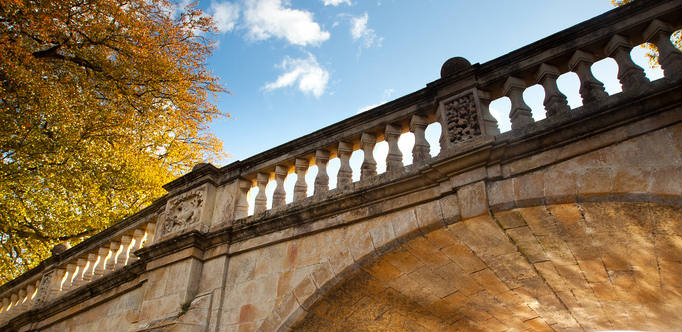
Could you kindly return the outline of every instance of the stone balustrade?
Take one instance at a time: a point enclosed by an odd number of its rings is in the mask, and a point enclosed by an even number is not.
[[[139,259],[132,253],[153,241],[156,230],[156,220],[151,213],[154,209],[146,209],[139,213],[72,248],[67,249],[63,243],[56,248],[66,251],[53,250],[53,256],[18,278],[0,287],[0,325],[22,313],[55,299],[68,292],[95,281],[120,269],[134,262]]]
[[[452,58],[443,65],[440,78],[420,90],[242,161],[238,161],[219,169],[209,164],[199,164],[189,173],[164,186],[169,193],[147,208],[70,249],[54,255],[29,272],[0,287],[0,326],[22,313],[57,299],[71,291],[96,283],[137,261],[135,251],[154,242],[162,242],[184,232],[195,231],[205,232],[231,228],[236,224],[249,224],[297,205],[313,203],[330,195],[329,161],[338,157],[340,166],[336,174],[336,193],[351,191],[377,178],[377,163],[373,153],[378,142],[386,141],[388,148],[386,159],[386,176],[398,177],[404,171],[452,154],[469,141],[491,138],[499,134],[497,122],[488,109],[491,100],[507,96],[511,102],[509,116],[513,131],[521,131],[534,123],[530,107],[524,102],[523,93],[527,87],[538,84],[545,90],[544,105],[548,119],[571,112],[566,97],[557,86],[557,77],[568,72],[574,72],[580,80],[580,95],[585,106],[595,103],[609,103],[603,84],[592,75],[591,64],[609,56],[616,61],[624,95],[634,98],[648,89],[649,82],[644,73],[630,58],[630,48],[645,42],[654,43],[660,52],[660,62],[666,80],[677,81],[682,80],[682,54],[670,42],[670,35],[682,26],[682,6],[679,1],[637,1],[632,4],[606,13],[486,63],[472,65],[463,58]],[[440,156],[431,157],[431,147],[425,136],[425,129],[434,122],[441,125]],[[412,164],[405,166],[398,142],[400,134],[413,133]],[[359,184],[353,182],[353,171],[349,162],[351,154],[360,149],[364,156],[360,167]],[[269,210],[265,187],[274,180],[275,186]],[[258,189],[253,205],[253,216],[249,216],[249,193],[254,187]],[[291,175],[297,176],[292,192],[286,192],[284,181]],[[318,167],[313,183],[307,183],[305,175],[312,166]],[[306,197],[310,186],[313,193],[312,197]],[[286,204],[288,196],[293,203]]]
[[[341,165],[337,174],[337,188],[344,190],[351,185],[353,172],[348,163],[349,156],[356,150],[362,150],[364,156],[360,170],[360,181],[377,176],[377,164],[373,152],[377,142],[388,142],[388,154],[385,161],[387,173],[403,170],[402,154],[397,143],[400,135],[409,131],[414,134],[415,140],[412,156],[415,165],[431,158],[424,131],[429,124],[436,122],[441,125],[440,154],[456,150],[459,143],[481,136],[493,136],[499,134],[497,122],[488,109],[490,102],[501,97],[508,97],[512,103],[509,115],[512,130],[519,130],[534,122],[531,109],[524,101],[523,93],[528,87],[538,84],[545,90],[544,104],[547,118],[571,111],[566,97],[557,87],[557,77],[568,72],[574,72],[580,80],[579,92],[584,105],[600,102],[608,97],[603,84],[592,75],[591,64],[608,57],[614,58],[619,67],[618,76],[624,94],[635,96],[645,90],[649,83],[642,68],[636,65],[629,56],[632,47],[646,42],[653,43],[660,51],[660,63],[667,80],[681,79],[682,53],[671,44],[670,36],[679,27],[678,18],[665,17],[670,9],[680,5],[668,1],[638,16],[620,15],[618,11],[610,12],[556,34],[482,65],[471,65],[464,58],[454,58],[445,63],[441,71],[441,79],[429,84],[426,88],[346,120],[237,164],[231,175],[245,181],[240,192],[241,211],[235,214],[236,219],[246,217],[247,195],[252,187],[258,188],[253,211],[256,217],[267,211],[267,202],[265,191],[268,181],[275,180],[276,185],[271,204],[273,209],[285,206],[286,195],[292,195],[294,203],[306,199],[307,186],[312,185],[314,196],[329,191],[328,160],[339,157]],[[297,177],[293,193],[286,193],[283,186],[285,179],[293,174]],[[313,184],[307,184],[304,177],[308,168],[314,165],[318,170]],[[651,4],[634,4],[645,8]],[[603,22],[599,26],[590,21]],[[675,23],[665,21],[671,18]]]

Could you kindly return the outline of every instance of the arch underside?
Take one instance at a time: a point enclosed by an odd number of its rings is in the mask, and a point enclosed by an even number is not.
[[[451,331],[487,331],[680,330],[682,326],[682,231],[680,207],[654,203],[602,202],[546,205],[516,209],[470,219],[413,238],[396,246],[359,267],[325,293],[289,329],[297,331]]]

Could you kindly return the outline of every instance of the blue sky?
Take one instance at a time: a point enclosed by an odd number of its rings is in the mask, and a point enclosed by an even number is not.
[[[223,165],[246,158],[414,91],[437,79],[443,62],[454,56],[463,56],[473,63],[483,63],[612,9],[609,0],[538,1],[524,0],[515,1],[489,0],[468,1],[406,0],[203,0],[197,5],[216,20],[220,32],[210,37],[217,39],[218,46],[209,62],[209,67],[232,93],[216,100],[219,109],[231,114],[232,118],[213,121],[210,131],[223,141],[225,152],[232,156],[219,163]],[[604,82],[608,93],[620,92],[615,61],[606,58],[592,67],[595,76]],[[558,83],[572,107],[581,106],[576,74],[568,73],[559,77]],[[543,91],[538,85],[524,91],[524,98],[533,110],[535,121],[544,118]],[[492,102],[490,107],[503,132],[509,130],[509,100],[505,97]],[[643,48],[635,48],[632,53],[636,62],[644,66],[650,79],[661,78],[661,72],[647,67]],[[407,165],[411,162],[412,135],[408,133],[401,136],[399,143]],[[379,173],[384,172],[387,143],[380,142],[374,152]],[[439,124],[427,128],[427,138],[431,143],[433,155],[438,153]],[[362,151],[355,151],[351,159],[355,181],[359,178],[359,166],[362,161]],[[330,187],[335,188],[338,159],[329,162]],[[293,173],[285,182],[289,202],[296,177]],[[306,175],[307,183],[313,183],[317,170],[313,165]],[[270,182],[265,193],[271,197],[275,184]]]

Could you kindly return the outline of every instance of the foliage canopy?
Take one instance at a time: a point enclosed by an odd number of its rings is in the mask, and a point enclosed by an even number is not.
[[[206,67],[206,61],[213,49],[213,43],[205,36],[215,30],[211,19],[192,6],[179,13],[168,1],[128,0],[0,0],[0,158],[0,283],[10,280],[47,257],[52,246],[63,241],[76,242],[135,212],[163,194],[161,186],[199,161],[219,157],[222,143],[205,131],[208,125],[215,117],[225,116],[209,100],[225,90]]]

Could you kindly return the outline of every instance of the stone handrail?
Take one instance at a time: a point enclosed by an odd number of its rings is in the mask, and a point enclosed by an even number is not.
[[[53,255],[36,267],[4,285],[0,286],[0,325],[17,315],[51,301],[81,286],[99,279],[135,262],[137,258],[132,252],[153,241],[156,228],[156,211],[165,204],[165,198],[161,198],[148,207],[116,224],[75,246],[67,249],[65,245],[57,245],[53,251]]]
[[[510,118],[513,130],[520,130],[534,122],[530,109],[523,100],[523,91],[531,85],[540,84],[545,90],[544,104],[548,118],[570,111],[566,98],[557,87],[556,80],[559,75],[571,71],[576,73],[580,81],[580,93],[584,105],[602,101],[608,97],[603,85],[591,74],[590,65],[606,57],[613,57],[619,66],[618,77],[623,87],[623,94],[634,96],[646,89],[649,83],[642,69],[632,62],[630,51],[633,46],[646,42],[654,43],[660,51],[660,62],[666,80],[682,80],[682,55],[670,41],[670,35],[682,26],[682,1],[649,1],[639,0],[589,20],[486,63],[470,65],[464,58],[449,59],[441,68],[441,77],[420,90],[247,159],[230,164],[219,169],[209,164],[198,165],[193,171],[165,185],[168,194],[143,210],[72,248],[54,255],[30,271],[0,287],[0,326],[20,314],[54,300],[70,291],[91,283],[134,262],[137,258],[133,253],[144,245],[168,239],[182,232],[227,229],[234,223],[252,222],[264,216],[287,208],[283,183],[288,174],[295,173],[298,177],[292,193],[295,204],[308,199],[305,174],[311,165],[319,167],[313,185],[316,198],[329,190],[329,178],[326,168],[330,158],[339,157],[341,166],[337,175],[337,191],[354,190],[349,159],[354,150],[364,151],[360,182],[377,174],[373,151],[377,142],[387,141],[386,173],[395,173],[404,170],[401,152],[397,144],[400,135],[408,131],[414,134],[413,163],[418,165],[430,159],[430,147],[425,138],[425,127],[437,121],[442,127],[440,142],[441,153],[456,151],[460,143],[479,137],[499,135],[497,122],[487,109],[491,100],[505,96],[511,100]],[[254,215],[248,219],[247,193],[255,186],[259,189],[255,198]],[[267,211],[266,184],[273,179],[277,182],[272,199],[272,211]]]

